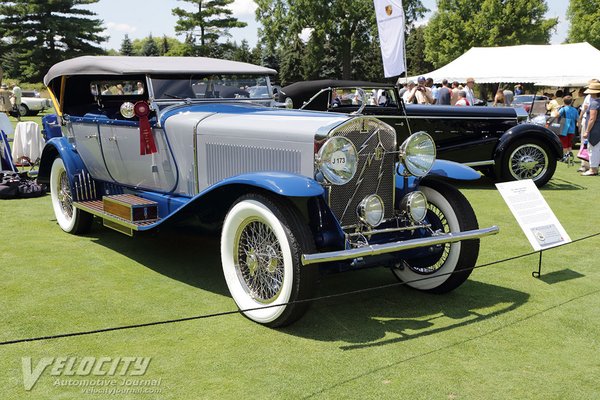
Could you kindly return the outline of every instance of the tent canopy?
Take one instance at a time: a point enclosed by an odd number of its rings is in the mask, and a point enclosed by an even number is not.
[[[499,47],[474,47],[450,63],[434,71],[420,75],[433,78],[434,82],[438,83],[445,79],[464,83],[468,77],[473,77],[477,83],[534,83],[545,86],[586,86],[588,81],[593,78],[600,78],[600,51],[585,42],[581,43],[552,45],[526,45]],[[416,80],[416,76],[407,79]],[[400,83],[405,79],[401,78]]]

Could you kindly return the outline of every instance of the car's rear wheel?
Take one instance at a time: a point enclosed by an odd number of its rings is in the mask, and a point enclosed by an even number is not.
[[[93,221],[92,215],[73,206],[73,199],[72,192],[66,169],[63,161],[59,156],[53,162],[50,175],[50,188],[52,203],[56,219],[60,227],[66,232],[74,234],[81,234],[89,231]]]
[[[479,249],[479,239],[475,239],[454,243],[449,243],[433,247],[430,255],[413,259],[407,259],[401,268],[396,268],[392,270],[396,277],[416,289],[436,293],[444,293],[455,289],[467,280],[477,260]],[[420,189],[428,199],[428,208],[426,220],[431,226],[431,230],[447,233],[478,229],[478,223],[474,212],[468,200],[454,187],[444,182],[434,181],[428,181],[421,184]]]
[[[309,306],[308,302],[285,304],[310,298],[316,286],[317,270],[315,266],[302,267],[301,258],[303,253],[314,251],[314,241],[308,227],[295,207],[284,200],[257,194],[249,194],[239,199],[230,209],[225,219],[221,236],[221,256],[224,275],[230,292],[239,309],[246,310],[243,315],[256,322],[273,327],[287,325],[299,319]]]
[[[557,161],[553,156],[550,147],[541,141],[533,139],[523,139],[517,141],[508,147],[502,156],[501,173],[502,180],[507,181],[531,179],[539,188],[549,181],[555,172]]]

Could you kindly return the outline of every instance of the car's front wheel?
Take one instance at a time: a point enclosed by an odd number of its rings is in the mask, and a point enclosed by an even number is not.
[[[29,112],[29,108],[24,104],[21,104],[17,107],[18,111],[18,112],[21,117],[26,116],[27,116]]]
[[[443,293],[448,292],[456,288],[466,281],[477,261],[479,249],[479,239],[475,239],[454,243],[448,243],[432,247],[429,255],[407,260],[401,267],[392,270],[397,278],[412,287],[419,290],[437,293]],[[428,199],[428,208],[426,221],[434,232],[447,233],[478,229],[478,223],[474,212],[468,200],[454,187],[444,182],[430,180],[420,184],[420,189]]]
[[[547,144],[535,139],[523,139],[517,141],[508,147],[502,156],[501,173],[502,180],[507,181],[531,179],[539,188],[549,181],[555,172],[557,161],[556,157],[553,157],[551,150]]]
[[[283,200],[256,194],[250,194],[239,199],[230,209],[225,219],[221,236],[221,255],[223,271],[228,288],[239,309],[246,310],[243,315],[256,322],[273,327],[290,324],[302,316],[308,307],[308,302],[288,303],[310,298],[314,292],[317,275],[316,267],[312,266],[302,267],[301,257],[304,252],[314,252],[314,241],[307,225],[293,205]]]
[[[56,219],[60,227],[66,232],[76,234],[86,233],[90,230],[93,220],[92,215],[73,206],[73,199],[72,192],[66,169],[63,161],[59,156],[53,162],[50,175],[50,190],[52,203]]]

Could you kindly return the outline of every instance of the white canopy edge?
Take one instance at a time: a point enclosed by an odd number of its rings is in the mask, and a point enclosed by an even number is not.
[[[182,73],[205,74],[217,73],[246,74],[259,74],[273,75],[277,72],[272,69],[241,62],[202,57],[149,57],[127,56],[82,56],[57,63],[52,66],[44,78],[44,84],[48,85],[55,77],[78,75],[123,75],[146,74],[175,74]]]
[[[527,45],[496,47],[474,47],[450,63],[436,70],[416,76],[407,77],[415,82],[418,76],[431,77],[437,84],[444,79],[465,83],[467,78],[471,77],[475,79],[476,83],[538,83],[542,86],[586,86],[590,79],[600,77],[600,51],[586,42],[569,44],[549,45]]]

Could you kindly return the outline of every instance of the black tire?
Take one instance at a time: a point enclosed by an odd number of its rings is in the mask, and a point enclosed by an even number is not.
[[[479,249],[479,239],[474,239],[435,247],[436,251],[431,256],[405,260],[406,263],[402,269],[396,267],[392,270],[397,278],[413,288],[423,291],[434,293],[445,293],[453,290],[458,287],[468,279],[477,260]],[[426,221],[431,224],[433,231],[454,232],[478,229],[478,223],[474,212],[468,200],[455,188],[448,183],[432,180],[427,180],[421,183],[420,189],[428,199],[428,209]]]
[[[17,107],[18,109],[18,111],[21,117],[26,116],[30,113],[29,109],[26,105],[22,103]]]
[[[314,240],[308,226],[301,217],[297,208],[284,199],[258,194],[249,194],[240,198],[230,209],[225,219],[221,236],[221,256],[224,275],[230,292],[239,309],[250,309],[309,299],[315,292],[318,273],[317,266],[301,266],[301,254],[315,252]],[[309,302],[297,303],[243,312],[246,317],[258,323],[272,327],[279,327],[293,323],[305,313],[309,306]]]
[[[549,146],[545,143],[537,139],[525,138],[516,141],[508,147],[501,157],[500,176],[503,181],[510,181],[528,179],[532,179],[537,186],[541,187],[547,183],[552,177],[556,169],[557,160]]]
[[[63,231],[73,234],[83,234],[89,232],[91,228],[94,216],[73,206],[72,189],[69,182],[66,169],[61,158],[57,156],[52,165],[50,175],[50,191],[53,208],[57,222]]]

